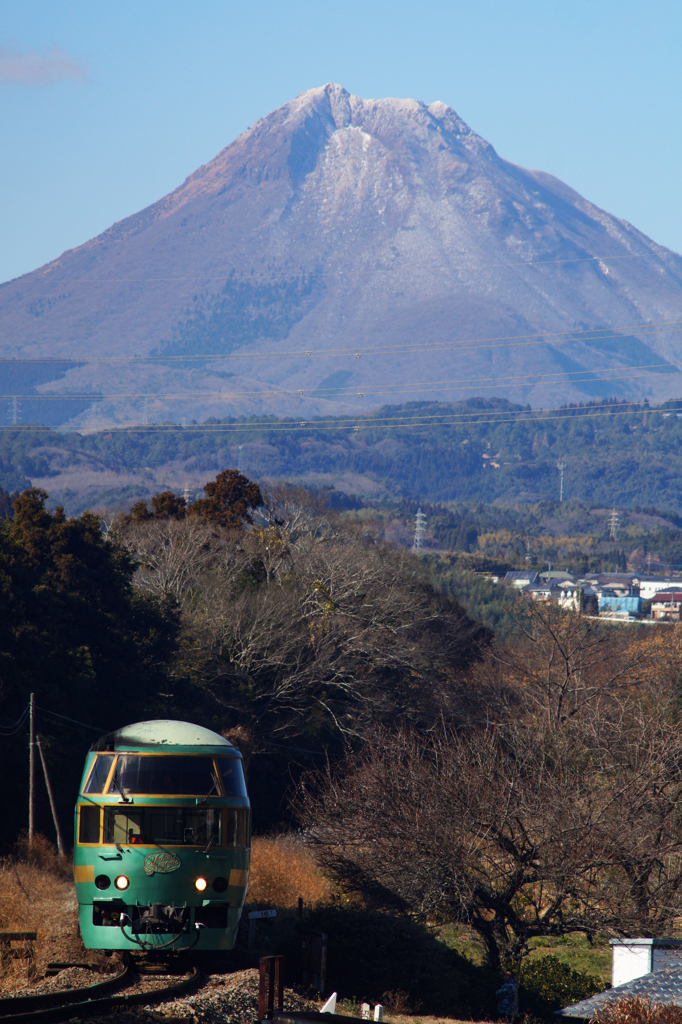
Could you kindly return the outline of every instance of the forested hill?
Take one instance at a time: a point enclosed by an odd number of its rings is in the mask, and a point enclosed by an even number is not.
[[[268,418],[211,420],[183,428],[167,425],[82,434],[57,432],[30,426],[7,428],[0,435],[0,486],[13,491],[37,483],[74,513],[85,507],[121,507],[164,487],[180,490],[188,480],[192,487],[201,485],[209,473],[240,464],[251,479],[285,478],[312,486],[327,486],[364,500],[409,498],[419,501],[534,502],[559,498],[559,461],[564,461],[564,499],[631,509],[641,505],[676,512],[682,504],[682,400],[658,406],[609,400],[540,412],[501,400],[472,399],[458,404],[416,403],[382,409],[366,417],[300,420]]]

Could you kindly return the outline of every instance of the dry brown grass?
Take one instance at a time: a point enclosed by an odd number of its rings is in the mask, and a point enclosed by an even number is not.
[[[20,835],[15,845],[13,858],[11,858],[14,862],[32,866],[57,878],[68,880],[72,880],[72,860],[70,856],[60,857],[55,845],[43,835],[35,833],[32,844],[28,841],[28,833],[24,831]]]
[[[332,894],[331,884],[321,871],[310,852],[290,836],[269,837],[254,837],[252,841],[250,877],[247,898],[249,902],[285,908],[295,907],[300,896],[308,907],[314,906],[327,900]]]
[[[32,948],[32,956],[4,959],[0,971],[0,992],[10,992],[32,979],[34,958],[39,955],[43,945],[59,937],[69,926],[69,912],[75,911],[75,897],[71,875],[71,863],[60,860],[55,847],[45,837],[37,835],[31,848],[25,835],[20,837],[13,856],[0,862],[0,930],[13,932],[36,931],[38,937]],[[21,944],[15,944],[15,948],[22,949]]]
[[[26,866],[10,862],[0,863],[0,930],[5,931],[38,931],[39,917],[37,908],[29,896],[38,880],[28,876],[41,872],[34,867],[26,870]],[[0,993],[12,991],[19,985],[31,979],[33,956],[17,958],[7,958],[3,960],[0,972]]]
[[[627,997],[605,1006],[599,1010],[593,1019],[592,1024],[682,1024],[682,1007],[674,1005],[664,1005],[651,1002],[648,998],[638,997]]]

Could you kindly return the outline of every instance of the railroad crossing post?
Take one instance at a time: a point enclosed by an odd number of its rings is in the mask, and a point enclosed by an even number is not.
[[[275,1010],[283,1011],[283,969],[284,957],[280,955],[260,958],[259,1003],[258,1018],[261,1022],[265,1019],[272,1019]],[[266,985],[267,987],[267,1007],[266,1004]]]

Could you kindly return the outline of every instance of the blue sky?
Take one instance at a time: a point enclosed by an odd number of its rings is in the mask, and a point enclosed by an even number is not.
[[[401,96],[448,103],[507,160],[552,173],[613,214],[625,218],[660,243],[682,252],[682,209],[679,196],[682,167],[682,4],[675,0],[437,0],[289,1],[231,0],[0,0],[0,282],[33,269],[165,195],[260,117],[306,89],[334,80],[362,97]]]

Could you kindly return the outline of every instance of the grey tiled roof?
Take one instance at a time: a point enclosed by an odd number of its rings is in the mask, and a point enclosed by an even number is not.
[[[682,967],[660,969],[621,985],[607,990],[557,1012],[557,1015],[590,1019],[603,1006],[629,996],[640,996],[648,999],[653,1003],[682,1005]]]

